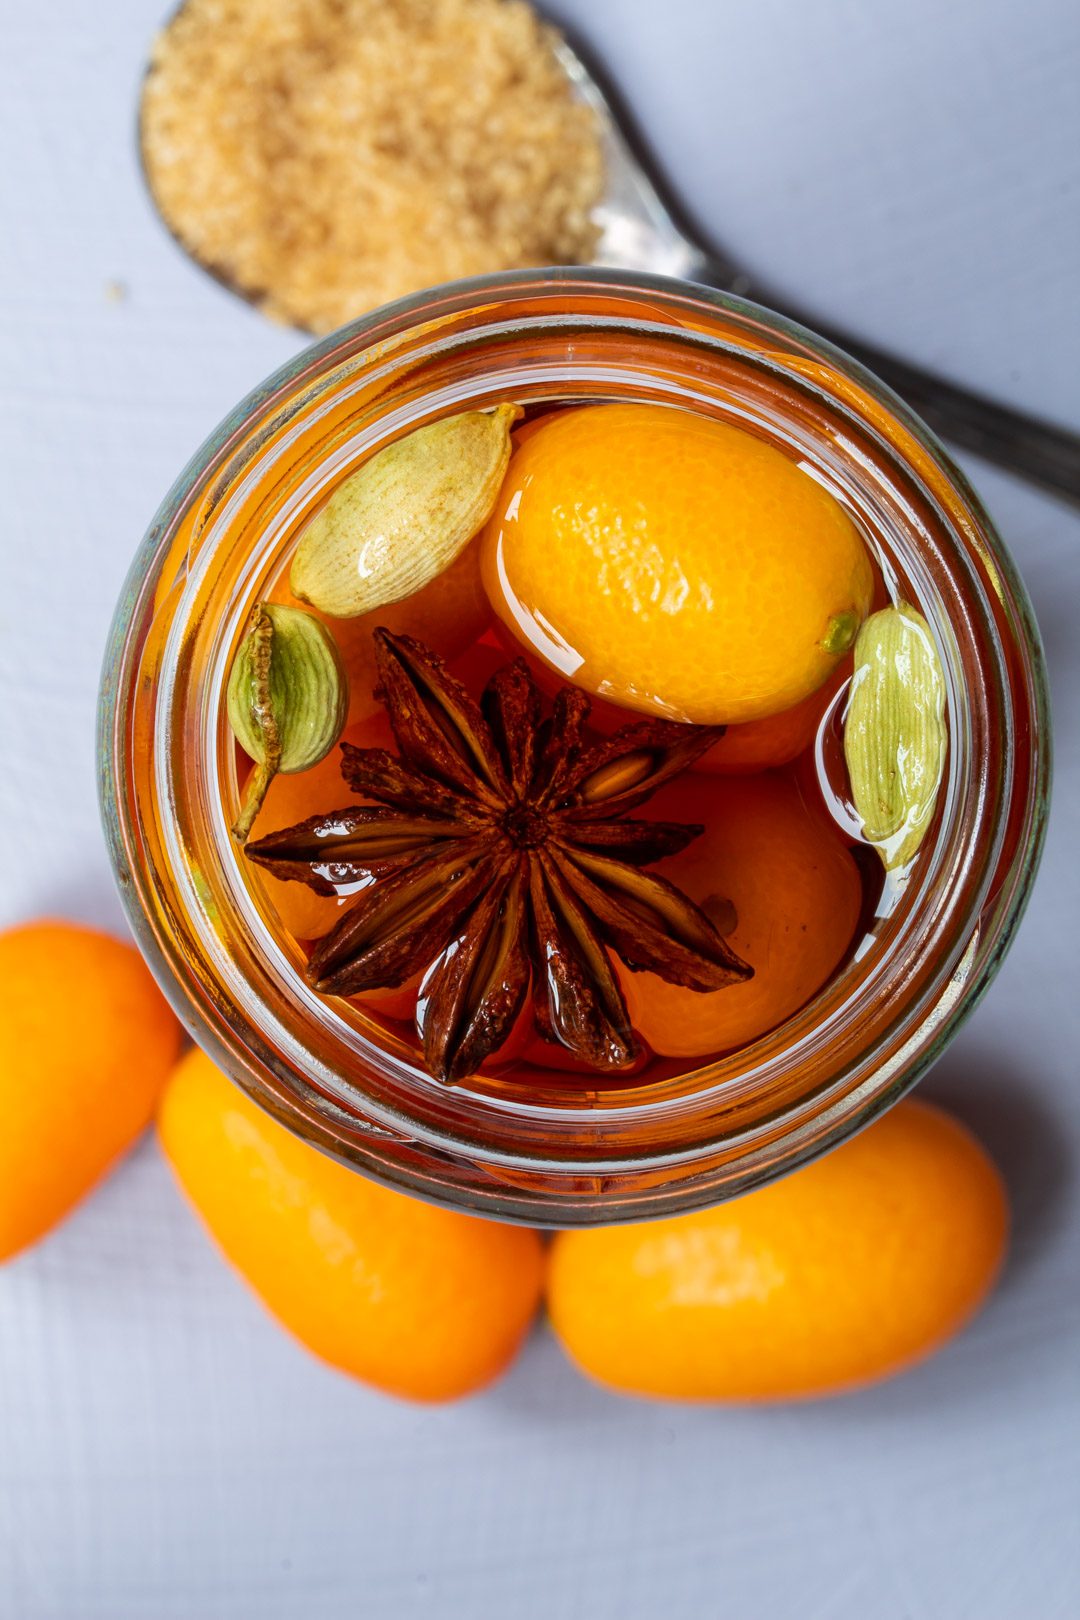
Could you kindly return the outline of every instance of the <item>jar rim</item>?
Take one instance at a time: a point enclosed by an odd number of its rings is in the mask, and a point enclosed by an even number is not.
[[[103,814],[122,895],[140,947],[194,1034],[263,1104],[333,1153],[413,1192],[509,1218],[564,1224],[666,1213],[747,1188],[834,1145],[914,1085],[984,992],[1019,922],[1041,850],[1049,779],[1048,702],[1033,614],[1015,566],[977,497],[928,429],[863,368],[797,324],[728,294],[659,277],[614,271],[564,269],[502,273],[417,294],[369,315],[301,352],[244,399],[198,451],[167,495],[135,559],[113,626],[106,655],[99,723]],[[1026,735],[1012,737],[1012,749],[1026,748],[1025,803],[1008,852],[987,850],[982,894],[968,896],[976,928],[962,930],[943,982],[929,985],[923,1019],[898,1048],[879,1031],[883,1057],[859,1087],[840,1091],[831,1102],[809,1093],[810,1105],[758,1119],[742,1138],[736,1133],[638,1157],[579,1157],[562,1167],[570,1182],[602,1181],[680,1163],[704,1164],[713,1149],[722,1149],[724,1164],[666,1185],[607,1196],[601,1186],[549,1196],[496,1181],[494,1186],[455,1182],[451,1192],[404,1150],[387,1155],[384,1142],[409,1135],[414,1122],[367,1106],[364,1132],[323,1086],[290,1086],[276,1053],[247,1030],[241,1052],[202,987],[194,994],[182,924],[163,912],[160,886],[149,872],[129,770],[130,716],[154,594],[180,518],[217,472],[221,488],[210,488],[208,510],[216,512],[237,475],[231,459],[249,440],[259,445],[287,402],[351,363],[361,367],[404,335],[505,303],[535,300],[539,320],[544,307],[604,294],[645,304],[661,302],[667,316],[713,314],[788,345],[793,353],[770,352],[767,362],[783,370],[801,353],[875,402],[923,453],[964,515],[964,539],[993,577],[1013,646],[1001,649],[1004,678],[1022,686],[1027,718]],[[534,1143],[523,1153],[487,1144],[484,1150],[488,1170],[541,1176],[553,1167]],[[450,1132],[437,1151],[467,1159],[472,1145]],[[801,376],[798,387],[823,393],[824,382]],[[692,346],[703,340],[672,328],[666,334]],[[992,915],[982,915],[991,888],[997,899]],[[595,330],[599,318],[586,313],[582,326]]]

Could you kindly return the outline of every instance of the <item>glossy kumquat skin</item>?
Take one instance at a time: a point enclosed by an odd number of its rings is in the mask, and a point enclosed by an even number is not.
[[[777,449],[740,428],[679,410],[640,404],[605,404],[566,410],[521,438],[482,542],[483,579],[495,609],[508,628],[554,668],[588,691],[635,709],[698,723],[741,723],[762,719],[798,704],[826,680],[852,642],[873,595],[873,570],[860,534],[834,497]]]
[[[179,1049],[181,1029],[137,951],[129,944],[75,923],[48,920],[26,924],[0,932],[0,1261],[40,1239],[100,1180],[146,1127]]]
[[[964,1326],[986,1298],[1000,1269],[1007,1238],[1007,1201],[998,1171],[969,1131],[936,1107],[910,1100],[826,1156],[781,1180],[713,1209],[654,1222],[561,1233],[554,1242],[549,1270],[548,1307],[552,1326],[570,1357],[585,1374],[622,1393],[681,1400],[756,1402],[802,1399],[841,1392],[896,1374],[940,1348]]]
[[[484,1387],[510,1364],[533,1320],[541,1291],[543,1256],[538,1234],[432,1206],[381,1186],[330,1159],[276,1122],[227,1079],[203,1053],[195,1049],[175,1068],[158,1115],[160,1142],[178,1181],[218,1245],[274,1316],[314,1354],[341,1370],[399,1397],[431,1402],[455,1399]]]

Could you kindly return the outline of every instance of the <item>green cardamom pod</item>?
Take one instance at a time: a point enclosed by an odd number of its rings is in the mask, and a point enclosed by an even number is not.
[[[871,615],[862,626],[855,644],[854,671],[844,729],[844,750],[855,807],[863,823],[864,836],[877,847],[887,871],[906,865],[916,853],[932,816],[944,771],[948,741],[945,720],[945,675],[928,621],[909,604],[900,603]]]
[[[383,449],[341,485],[303,533],[291,565],[290,584],[294,595],[333,617],[348,618],[366,614],[414,594],[449,566],[489,518],[507,469],[511,448],[510,429],[523,413],[521,406],[501,403],[493,412],[465,412],[433,422]]]
[[[348,681],[338,648],[327,627],[310,612],[278,604],[259,604],[253,609],[243,641],[234,656],[227,687],[227,716],[237,740],[256,763],[232,834],[241,843],[245,842],[275,774],[303,772],[320,762],[337,742],[348,712]]]

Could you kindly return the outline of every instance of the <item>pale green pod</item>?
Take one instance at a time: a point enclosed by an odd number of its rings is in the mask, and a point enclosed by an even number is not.
[[[948,739],[944,716],[946,687],[942,663],[927,620],[909,604],[901,603],[871,615],[861,628],[855,646],[855,665],[844,729],[844,750],[855,807],[862,821],[864,836],[876,846],[888,871],[906,865],[916,853],[931,819],[944,773]]]
[[[227,687],[227,716],[235,736],[257,765],[247,789],[239,817],[232,830],[237,841],[245,842],[272,779],[279,771],[288,774],[304,771],[320,762],[340,738],[348,711],[348,679],[336,644],[327,627],[311,613],[279,604],[259,604],[253,609],[246,634],[234,658]]]
[[[511,450],[510,429],[523,413],[521,406],[506,403],[489,412],[465,412],[433,422],[380,451],[336,490],[303,533],[290,568],[292,594],[330,615],[345,618],[366,614],[412,595],[450,566],[491,514],[504,478]]]

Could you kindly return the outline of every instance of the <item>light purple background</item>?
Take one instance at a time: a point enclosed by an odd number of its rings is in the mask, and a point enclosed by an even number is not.
[[[702,1620],[1065,1620],[1080,1611],[1076,1162],[1080,1147],[1078,1063],[1080,519],[973,463],[968,464],[1027,577],[1047,641],[1059,743],[1056,821],[1027,923],[997,984],[927,1087],[978,1126],[1006,1169],[1017,1212],[1014,1253],[1003,1287],[977,1325],[946,1353],[902,1381],[839,1403],[760,1411],[691,1410],[619,1401],[583,1383],[541,1333],[502,1386],[458,1408],[414,1411],[325,1372],[278,1332],[211,1251],[148,1141],[60,1233],[0,1274],[0,1616],[5,1620],[473,1620]],[[830,318],[1002,396],[1080,426],[1080,11],[1068,0],[824,0],[713,4],[703,0],[567,0],[560,8],[609,63],[689,205],[749,265]],[[119,924],[96,819],[92,716],[100,650],[119,585],[142,531],[178,468],[230,405],[298,346],[189,267],[155,221],[142,190],[133,143],[135,91],[160,0],[2,2],[0,168],[0,923],[48,910]]]

